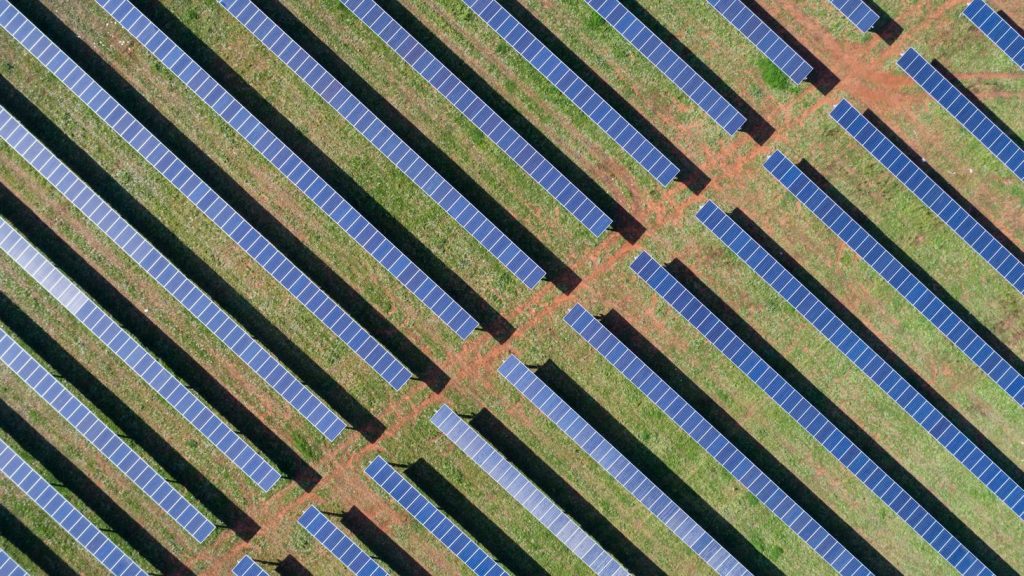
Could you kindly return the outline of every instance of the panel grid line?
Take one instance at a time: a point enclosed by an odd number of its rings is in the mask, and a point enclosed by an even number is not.
[[[706,0],[717,11],[790,79],[796,84],[803,82],[814,68],[747,6],[740,0]]]
[[[332,523],[329,519],[314,506],[310,506],[299,518],[298,523],[348,569],[357,576],[387,576],[387,572],[349,537]]]
[[[1020,67],[1024,70],[1024,37],[1016,30],[997,12],[983,0],[972,0],[962,13],[991,41]]]

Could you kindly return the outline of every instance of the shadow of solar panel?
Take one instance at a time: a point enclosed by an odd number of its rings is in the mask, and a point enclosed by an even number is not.
[[[53,487],[22,458],[12,450],[7,443],[0,439],[0,471],[6,476],[24,493],[108,571],[116,576],[146,576],[146,572],[141,568],[84,515]]]
[[[873,26],[877,23],[880,17],[875,11],[862,0],[830,0],[831,4],[835,7],[846,17],[863,33],[870,31]]]
[[[762,53],[796,84],[803,82],[814,68],[790,46],[758,16],[740,0],[708,0],[709,4],[724,17]]]
[[[513,354],[499,368],[498,372],[543,413],[553,423],[596,462],[709,566],[720,575],[747,575],[752,574],[693,519],[688,515],[585,420],[571,408],[522,362]]]
[[[383,489],[475,574],[479,576],[504,576],[508,574],[485,551],[381,457],[378,455],[365,469],[366,474]]]
[[[178,46],[127,0],[101,0],[99,4],[202,100],[363,248],[394,277],[462,339],[467,338],[479,325],[471,316],[339,194]]]
[[[961,574],[993,574],[990,570],[972,553],[830,421],[668,272],[644,251],[630,266],[633,271],[787,413],[846,468],[902,519]]]
[[[546,273],[498,228],[407,144],[257,7],[248,0],[219,0],[220,4],[287,66],[409,178],[414,184],[443,209],[493,256],[529,288],[534,288],[543,278]]]
[[[1020,517],[1024,520],[1024,490],[922,395],[915,389],[878,354],[748,234],[712,202],[707,202],[697,213],[697,218],[866,375],[898,404],[938,442]]]
[[[243,555],[242,557],[234,567],[232,570],[232,576],[269,576],[269,574],[258,565],[252,558],[247,555]]]
[[[842,576],[865,576],[872,573],[833,536],[803,509],[692,406],[686,401],[610,331],[577,303],[563,318],[567,324],[644,394],[685,433],[719,463],[743,486]]]
[[[730,135],[734,135],[744,125],[746,118],[690,66],[623,5],[617,0],[586,0],[588,5],[643,55],[713,120]]]
[[[625,576],[629,572],[524,475],[444,403],[430,420],[448,439],[495,481],[596,574],[600,576]]]
[[[6,365],[30,388],[74,428],[85,439],[92,445],[180,526],[198,541],[203,542],[214,530],[214,524],[209,520],[162,477],[91,410],[61,384],[35,359],[4,331],[0,328],[0,360]]]
[[[240,326],[115,211],[4,109],[0,106],[0,136],[42,176],[166,290],[258,375],[297,410],[327,438],[333,442],[345,427],[345,423]]]
[[[350,10],[408,64],[425,79],[493,142],[525,171],[594,235],[598,236],[611,225],[612,220],[480,98],[373,0],[340,0]]]
[[[387,572],[381,567],[352,540],[338,528],[323,514],[316,507],[310,506],[299,518],[298,523],[346,567],[357,576],[387,576]]]
[[[905,72],[1021,180],[1024,180],[1024,150],[989,118],[965,95],[914,49],[910,47],[896,63]]]
[[[1013,286],[1019,293],[1024,294],[1024,264],[1020,261],[904,153],[887,137],[848,102],[844,99],[831,111],[831,117],[907,188]]]
[[[400,362],[228,204],[50,40],[6,0],[0,0],[0,25],[101,118],[192,203],[309,310],[393,388],[400,389],[412,375]]]
[[[666,186],[676,178],[680,170],[630,123],[626,120],[585,82],[495,0],[463,0],[484,22],[496,32],[530,64],[566,96],[662,185]]]
[[[7,576],[29,576],[27,571],[26,571],[11,558],[4,550],[0,550],[0,574]]]
[[[0,219],[0,249],[7,255],[133,371],[166,401],[264,491],[268,491],[282,476],[204,404],[108,315],[5,220]]]
[[[1024,69],[1024,37],[999,14],[983,0],[972,0],[964,11],[964,15],[995,44],[1020,67]]]
[[[935,295],[859,224],[782,154],[777,152],[768,159],[765,168],[888,283],[982,370],[1018,403],[1024,406],[1024,377],[1004,359],[955,313]]]

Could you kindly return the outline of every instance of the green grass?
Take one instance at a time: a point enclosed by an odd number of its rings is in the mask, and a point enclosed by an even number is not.
[[[756,62],[756,66],[760,73],[761,78],[767,86],[776,90],[795,93],[800,91],[800,87],[793,84],[783,71],[767,58],[762,55],[757,57]]]

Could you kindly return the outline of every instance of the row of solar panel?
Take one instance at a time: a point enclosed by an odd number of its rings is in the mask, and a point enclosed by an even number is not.
[[[965,9],[964,15],[995,44],[1020,67],[1024,70],[1024,36],[983,0],[972,0]]]

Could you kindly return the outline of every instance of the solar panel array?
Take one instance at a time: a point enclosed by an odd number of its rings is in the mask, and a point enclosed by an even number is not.
[[[722,128],[730,135],[734,135],[744,125],[746,118],[688,64],[623,5],[617,0],[586,0],[588,5],[629,42]]]
[[[964,15],[1019,66],[1024,69],[1024,37],[1006,20],[983,0],[972,0],[965,9]]]
[[[219,0],[221,5],[226,9],[273,53],[408,177],[415,184],[467,231],[493,256],[529,288],[533,288],[545,277],[545,272],[524,252],[408,145],[290,37],[249,0]]]
[[[631,265],[631,269],[749,378],[770,397],[856,477],[923,538],[935,550],[962,574],[992,574],[992,572],[911,496],[855,445],[832,423],[667,271],[644,251]]]
[[[1004,359],[956,314],[933,293],[875,239],[804,174],[783,156],[776,152],[765,166],[781,183],[880,275],[995,382],[1020,404],[1024,406],[1024,377]]]
[[[680,172],[679,168],[663,154],[586,83],[503,7],[493,0],[462,0],[490,27],[593,121],[663,186],[672,182]]]
[[[914,49],[910,47],[896,63],[904,71],[1020,179],[1024,181],[1024,150],[950,81],[946,78]]]
[[[1024,264],[1020,261],[904,153],[886,136],[844,98],[831,112],[831,117],[907,188],[1012,285],[1016,289],[1024,295]]]
[[[338,528],[323,514],[316,507],[310,506],[300,517],[298,523],[356,576],[387,576],[387,572],[382,568],[352,540]]]
[[[848,358],[885,392],[919,424],[1020,517],[1024,518],[1024,490],[990,458],[912,386],[850,328],[762,247],[712,202],[707,202],[697,213],[698,219],[707,227]]]
[[[872,573],[834,537],[738,449],[716,428],[603,325],[577,303],[564,318],[565,322],[645,395],[684,432],[720,464],[755,497],[805,542],[842,576],[866,576]]]
[[[366,474],[382,488],[448,549],[454,554],[477,576],[507,576],[505,570],[453,522],[379,455],[365,469]]]
[[[401,388],[412,374],[387,350],[230,206],[49,39],[6,0],[0,0],[0,25],[45,66],[187,198],[295,297],[376,372],[395,389]]]
[[[146,576],[146,572],[141,568],[70,502],[54,488],[5,442],[0,438],[0,471],[9,479],[81,546],[112,574],[116,576]]]
[[[566,177],[418,41],[373,0],[340,0],[408,64],[526,172],[594,235],[598,236],[611,225],[612,220],[585,195]]]
[[[92,190],[4,109],[0,106],[0,136],[52,185],[178,301],[233,352],[298,411],[326,437],[333,441],[345,427],[345,423],[214,302]]]
[[[298,188],[392,275],[462,339],[467,338],[479,325],[477,321],[342,197],[200,66],[127,0],[99,0],[100,5],[239,134]]]
[[[687,514],[584,419],[570,407],[522,362],[513,354],[499,367],[499,373],[553,422],[564,433],[593,459],[719,575],[747,575],[752,574],[693,519]]]
[[[6,254],[132,370],[265,492],[281,478],[280,474],[181,383],[146,350],[33,246],[5,220],[0,219],[0,249]]]
[[[430,421],[466,455],[518,502],[596,574],[600,576],[627,575],[627,570],[526,477],[445,404],[440,407]]]
[[[6,365],[30,388],[74,427],[76,431],[99,451],[179,525],[199,542],[203,541],[214,531],[214,524],[174,488],[91,410],[57,380],[9,335],[0,328],[0,360]]]
[[[831,4],[834,6],[856,26],[861,32],[865,33],[871,30],[881,17],[871,7],[862,0],[830,0]]]
[[[7,576],[29,576],[28,572],[26,571],[2,549],[0,549],[0,574]]]
[[[269,576],[269,574],[258,565],[252,558],[247,555],[243,555],[243,556],[232,570],[232,576]]]
[[[757,15],[740,0],[708,0],[709,4],[723,16],[789,78],[796,84],[803,82],[813,70],[812,66],[807,62]]]

